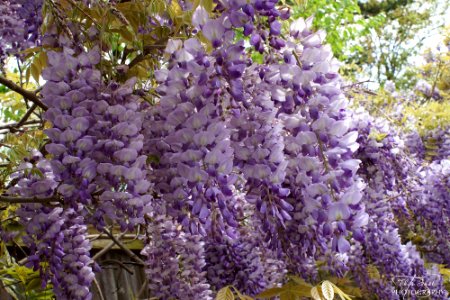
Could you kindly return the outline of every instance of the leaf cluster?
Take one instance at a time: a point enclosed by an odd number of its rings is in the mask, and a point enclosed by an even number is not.
[[[353,296],[348,295],[349,291],[355,293],[355,296],[361,296],[359,289],[355,287],[351,281],[344,278],[330,278],[330,280],[325,280],[314,286],[297,276],[289,276],[287,281],[282,287],[274,287],[267,289],[255,296],[255,299],[272,299],[277,296],[280,300],[298,300],[302,299],[325,300],[341,299],[342,300],[351,300]],[[226,286],[217,292],[216,300],[253,300],[253,298],[242,294],[233,286]],[[341,284],[341,288],[337,287]]]
[[[43,288],[41,285],[41,280],[38,272],[24,266],[18,264],[10,255],[4,243],[0,243],[0,281],[4,289],[16,300],[45,300],[54,299],[53,293],[50,284]]]

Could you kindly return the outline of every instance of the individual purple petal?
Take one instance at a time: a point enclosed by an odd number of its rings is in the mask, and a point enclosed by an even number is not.
[[[45,146],[45,149],[51,154],[55,156],[58,156],[66,152],[67,150],[67,149],[64,145],[60,144],[50,143]]]
[[[90,123],[87,117],[79,117],[74,119],[70,122],[70,124],[71,128],[80,132],[84,132],[90,127]]]
[[[127,162],[134,161],[137,157],[138,154],[136,150],[134,149],[125,148],[118,151],[114,152],[114,158],[122,162]]]
[[[70,129],[66,129],[66,130],[62,132],[59,138],[61,142],[70,143],[72,143],[76,141],[81,135],[81,134],[79,131]]]
[[[221,45],[224,33],[225,33],[225,29],[223,25],[220,20],[209,20],[205,25],[203,29],[203,33],[206,38],[212,42],[213,46],[213,47],[217,47]]]
[[[347,204],[341,202],[337,202],[332,204],[331,204],[328,210],[328,216],[329,220],[345,220],[349,218],[350,216],[350,209]]]
[[[350,244],[344,236],[340,236],[338,239],[337,244],[337,249],[339,253],[347,253],[350,249]]]

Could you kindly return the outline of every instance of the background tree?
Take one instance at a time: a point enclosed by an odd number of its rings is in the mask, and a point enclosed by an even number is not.
[[[445,16],[449,8],[445,1],[423,1],[419,0],[391,1],[358,1],[354,0],[342,1],[309,0],[299,2],[299,6],[293,8],[293,16],[305,16],[315,14],[314,26],[327,30],[327,41],[331,46],[336,56],[345,64],[340,72],[352,78],[367,78],[380,84],[388,80],[395,80],[398,86],[410,87],[415,85],[414,57],[420,54],[424,41],[435,33],[445,25]]]

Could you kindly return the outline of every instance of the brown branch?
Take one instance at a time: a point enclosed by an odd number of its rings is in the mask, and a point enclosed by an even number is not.
[[[18,130],[19,127],[26,125],[31,125],[40,124],[41,122],[40,120],[36,120],[26,121],[22,122],[22,120],[16,123],[12,123],[3,125],[0,126],[0,130],[4,130],[6,129],[13,132],[17,130]]]
[[[105,228],[104,231],[112,240],[115,244],[119,246],[125,253],[137,262],[141,264],[141,265],[145,265],[145,262],[129,249],[116,238],[109,230]]]
[[[383,197],[382,201],[389,201],[395,199],[399,197],[404,196],[403,192],[398,194],[390,197],[384,198]],[[423,192],[423,190],[415,190],[408,192],[408,194],[420,192]]]
[[[13,178],[8,184],[5,188],[5,190],[7,190],[13,186],[14,186],[19,182],[19,178]]]
[[[30,91],[24,89],[10,80],[9,80],[2,76],[0,76],[0,84],[2,84],[7,87],[11,90],[16,92],[20,94],[25,98],[31,101],[38,106],[44,110],[47,110],[47,106],[43,103],[41,101],[36,94]]]
[[[30,108],[21,119],[18,123],[17,122],[16,128],[18,128],[25,124],[28,120],[28,119],[37,107],[37,105],[38,104],[34,103],[33,104]]]
[[[121,59],[121,64],[125,64],[128,54],[132,53],[132,52],[129,48],[125,47],[125,49],[123,51]]]
[[[355,86],[363,84],[363,83],[374,82],[374,81],[369,80],[366,80],[362,81],[354,83],[344,86],[342,86],[342,89],[346,88],[350,88]]]
[[[99,283],[97,279],[94,277],[93,281],[95,286],[97,287],[95,288],[97,288],[100,300],[105,300],[105,298],[102,291]]]
[[[145,47],[144,46],[143,52],[135,57],[128,65],[130,69],[145,59],[147,55],[151,53],[153,49],[158,49],[160,50],[165,49],[167,40],[165,41],[158,41],[157,44],[149,45]]]
[[[302,68],[302,64],[299,58],[299,57],[295,51],[296,50],[292,51],[293,56],[294,56],[299,67]]]
[[[107,259],[100,262],[103,264],[116,264],[118,265],[132,275],[134,274],[133,270],[132,270],[123,263],[122,261],[114,259]]]
[[[113,247],[113,246],[117,244],[113,241],[112,241],[108,244],[92,257],[93,260],[97,260],[98,259],[102,256]],[[123,235],[125,235],[125,233],[121,233],[118,237],[118,239],[122,238]]]
[[[61,200],[59,197],[53,196],[43,198],[33,197],[17,197],[5,195],[0,195],[0,202],[3,202],[11,204],[28,203],[39,203],[46,204],[54,202],[61,202]]]
[[[86,12],[73,0],[68,0],[69,3],[77,9],[89,19],[93,22],[94,25],[100,27],[101,30],[101,28],[97,21],[94,19]]]
[[[140,299],[145,292],[147,288],[148,283],[146,279],[138,292],[138,294],[136,296],[137,299]]]

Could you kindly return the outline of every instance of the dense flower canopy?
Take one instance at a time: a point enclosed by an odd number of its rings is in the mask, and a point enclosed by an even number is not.
[[[7,192],[9,196],[33,197],[39,200],[54,197],[50,203],[26,203],[16,209],[23,230],[22,239],[29,252],[26,265],[40,271],[43,286],[50,281],[57,299],[92,299],[91,285],[99,268],[89,253],[88,225],[102,232],[114,224],[123,232],[133,232],[137,229],[146,246],[142,249],[150,294],[158,299],[213,299],[220,289],[229,285],[252,297],[271,287],[279,287],[286,283],[286,274],[294,275],[313,285],[328,277],[351,277],[364,291],[383,299],[403,299],[396,291],[396,278],[422,278],[411,282],[410,290],[441,291],[431,299],[448,299],[441,275],[431,263],[450,266],[450,160],[446,151],[450,139],[442,132],[442,150],[432,163],[426,163],[420,138],[395,130],[388,121],[372,116],[362,108],[354,108],[343,92],[344,81],[339,74],[339,63],[325,42],[325,32],[312,30],[312,18],[294,20],[287,29],[283,27],[291,12],[274,0],[215,0],[212,8],[185,1],[169,1],[165,3],[186,11],[191,10],[188,38],[170,37],[156,55],[158,65],[143,85],[135,77],[127,78],[127,59],[114,67],[115,77],[109,73],[100,28],[93,25],[86,30],[81,23],[66,23],[61,31],[52,26],[43,35],[39,31],[41,1],[9,1],[0,4],[0,60],[9,55],[20,55],[20,50],[39,45],[46,49],[47,63],[41,74],[45,83],[40,91],[40,98],[47,109],[43,116],[50,126],[43,131],[48,138],[46,145],[21,164],[11,178],[15,183]],[[163,14],[148,19],[141,31],[153,38],[152,26],[161,25],[174,31],[176,26],[169,16]],[[405,238],[415,226],[430,238],[419,246]],[[122,23],[128,22],[112,1],[111,9]],[[82,1],[86,9],[100,5],[94,1]],[[263,53],[262,63],[253,58],[253,53]],[[374,268],[379,276],[370,276]],[[13,238],[3,231],[3,238]],[[149,94],[153,101],[144,101]]]

